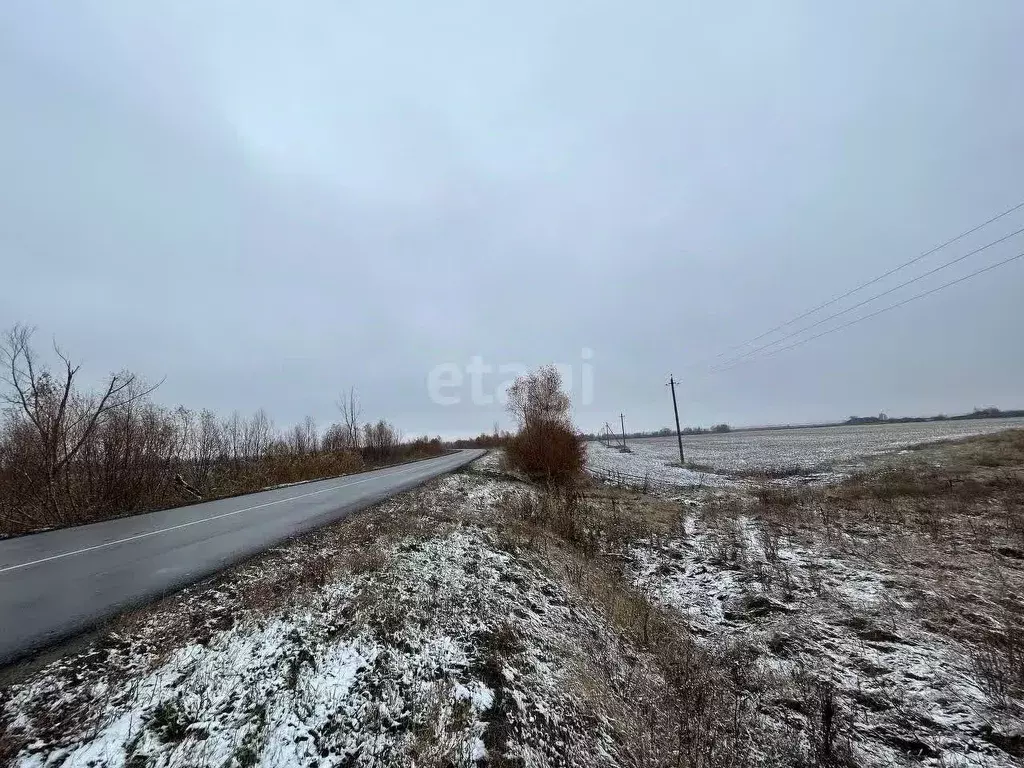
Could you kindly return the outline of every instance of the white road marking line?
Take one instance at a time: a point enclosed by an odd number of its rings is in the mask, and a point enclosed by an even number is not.
[[[380,475],[344,484],[254,506],[198,520],[191,521],[173,526],[128,537],[20,564],[0,568],[0,574],[55,560],[64,558],[172,531],[203,523],[209,522],[254,510],[352,486],[416,469],[421,469],[419,465]]]

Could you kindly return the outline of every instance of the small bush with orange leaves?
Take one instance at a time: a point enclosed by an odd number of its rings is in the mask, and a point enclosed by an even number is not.
[[[560,375],[554,366],[544,366],[537,371],[517,378],[508,391],[508,409],[519,425],[519,431],[507,441],[505,451],[506,459],[511,467],[538,481],[561,483],[571,482],[583,472],[586,458],[585,444],[573,426],[569,415],[570,399],[563,389]]]

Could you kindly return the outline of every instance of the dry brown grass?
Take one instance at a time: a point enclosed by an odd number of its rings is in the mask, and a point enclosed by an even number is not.
[[[751,759],[751,743],[760,725],[752,704],[752,692],[745,689],[742,681],[730,675],[732,665],[723,650],[719,655],[702,649],[689,636],[676,617],[655,604],[649,597],[628,586],[613,561],[597,557],[590,550],[549,542],[540,548],[536,539],[532,543],[553,565],[560,564],[564,581],[588,604],[598,608],[611,632],[587,639],[586,649],[592,662],[590,684],[610,693],[614,700],[609,706],[625,713],[624,720],[632,723],[622,750],[642,766],[740,766]]]
[[[762,521],[762,545],[770,562],[775,545],[769,532],[776,526],[816,547],[842,546],[845,551],[901,574],[903,586],[916,597],[923,624],[929,630],[954,639],[970,647],[980,682],[993,699],[1009,708],[1024,699],[1024,588],[1024,430],[1011,430],[997,434],[920,447],[911,454],[888,458],[832,487],[794,491],[766,485],[754,491],[755,505],[750,511]]]
[[[1024,432],[1016,431],[930,448],[892,459],[832,487],[795,486],[763,477],[747,497],[729,496],[706,499],[699,513],[705,531],[702,560],[760,586],[763,593],[748,592],[726,611],[738,621],[756,622],[764,609],[784,611],[795,598],[792,568],[780,554],[783,547],[798,543],[826,557],[830,550],[890,574],[889,583],[896,591],[881,598],[881,613],[853,632],[865,643],[897,643],[908,619],[896,595],[918,595],[922,627],[970,647],[979,680],[993,702],[1015,712],[1024,698],[1024,599],[1024,468]],[[777,633],[764,648],[695,645],[678,619],[624,581],[619,557],[634,545],[648,546],[664,536],[682,541],[681,510],[635,493],[602,494],[577,491],[542,493],[509,505],[514,518],[507,529],[537,550],[561,562],[565,579],[597,605],[626,644],[647,653],[673,695],[708,703],[707,708],[681,708],[634,690],[628,694],[651,708],[661,725],[646,733],[648,743],[675,750],[683,765],[743,764],[745,739],[760,738],[761,754],[775,753],[784,765],[853,765],[854,713],[861,706],[901,706],[895,693],[892,704],[840,694],[828,677],[816,674],[770,680],[752,674],[750,659],[776,646],[783,656],[792,638]],[[779,743],[764,733],[758,714],[746,712],[756,689],[760,701],[793,702],[796,730]],[[928,742],[890,731],[884,736],[891,748],[907,754],[938,754]],[[1023,750],[997,728],[983,738],[1012,755]],[[688,734],[680,742],[654,732],[678,715],[677,732]],[[754,528],[753,550],[739,525],[741,516]],[[814,592],[822,601],[837,599],[819,583]],[[689,664],[691,658],[699,659],[700,674]]]
[[[753,762],[755,752],[784,754],[788,748],[766,729],[755,704],[760,683],[749,671],[748,648],[726,644],[709,648],[696,643],[677,615],[656,603],[651,596],[635,588],[624,575],[621,558],[631,546],[665,536],[681,536],[679,505],[604,487],[579,490],[553,489],[511,493],[502,505],[509,513],[500,531],[511,551],[525,545],[540,555],[587,604],[598,608],[611,634],[588,639],[587,649],[593,662],[593,683],[610,692],[635,725],[624,748],[640,766],[738,766]],[[830,742],[824,742],[819,754],[839,754]],[[832,765],[828,760],[808,764]],[[634,659],[623,668],[622,659]]]

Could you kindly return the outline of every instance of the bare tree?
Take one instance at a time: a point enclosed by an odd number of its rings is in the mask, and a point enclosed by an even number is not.
[[[315,454],[319,452],[320,447],[319,432],[314,417],[306,415],[302,426],[304,433],[307,453]]]
[[[342,425],[344,432],[344,450],[359,450],[361,437],[360,424],[361,408],[355,388],[350,386],[348,393],[340,396],[336,403],[342,415]]]
[[[237,410],[232,412],[231,417],[223,421],[221,427],[225,443],[225,452],[236,468],[240,465],[244,452],[244,428],[240,414]]]
[[[376,424],[367,424],[363,426],[364,438],[364,451],[372,461],[383,461],[391,458],[401,441],[401,436],[397,429],[385,420],[381,419]]]
[[[5,334],[0,350],[0,379],[9,386],[0,396],[5,403],[24,414],[31,425],[38,443],[44,487],[43,505],[51,518],[58,523],[67,522],[66,507],[59,491],[68,468],[94,434],[100,421],[107,415],[144,398],[160,385],[143,386],[134,374],[123,372],[112,374],[97,394],[81,394],[74,385],[81,366],[74,364],[54,343],[54,352],[61,363],[55,372],[39,359],[31,344],[34,329],[18,324]]]
[[[251,418],[245,421],[242,428],[243,434],[243,454],[250,460],[262,458],[267,452],[272,437],[273,427],[271,420],[265,410],[261,408],[256,411]]]
[[[535,371],[518,377],[508,390],[507,408],[519,425],[519,431],[506,445],[505,455],[509,464],[531,477],[552,482],[570,482],[581,473],[585,464],[585,445],[576,432],[570,416],[571,401],[567,393],[561,389],[561,378],[555,366],[545,366]]]
[[[186,462],[192,468],[194,484],[198,486],[204,495],[210,493],[213,471],[217,461],[225,452],[222,430],[215,414],[207,408],[200,412],[192,444],[185,456]]]
[[[19,533],[172,506],[186,498],[211,498],[316,477],[346,474],[361,468],[365,459],[389,460],[402,451],[400,432],[384,420],[364,427],[360,422],[361,408],[353,387],[338,404],[345,421],[321,432],[312,417],[282,434],[263,410],[245,418],[237,412],[222,420],[209,410],[169,409],[152,402],[149,394],[155,389],[127,371],[110,375],[95,392],[83,386],[79,367],[55,344],[53,354],[39,355],[32,346],[33,330],[20,325],[0,335],[0,534]],[[373,447],[360,451],[362,443]]]
[[[523,430],[538,424],[551,424],[566,425],[570,423],[569,413],[571,405],[569,397],[562,389],[561,377],[557,369],[552,364],[541,367],[536,371],[517,378],[507,391],[508,397],[506,408]]]
[[[312,416],[307,416],[302,424],[295,425],[287,437],[291,452],[299,457],[318,453],[319,443],[318,433],[315,421]]]
[[[347,428],[341,424],[335,423],[326,428],[321,438],[321,447],[323,451],[331,453],[339,453],[349,450],[349,444]]]

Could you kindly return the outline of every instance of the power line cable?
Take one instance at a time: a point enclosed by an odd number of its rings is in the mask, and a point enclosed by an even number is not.
[[[911,302],[928,296],[982,274],[1024,257],[1024,251],[1016,255],[924,292],[920,293],[859,318],[854,319],[845,323],[771,352],[747,362],[752,362],[766,359],[774,355],[794,348],[814,340],[838,331],[902,306]],[[745,361],[738,360],[727,368],[720,369],[718,372],[732,368]]]
[[[935,253],[1000,219],[1024,207],[1024,201],[1017,204],[982,223],[909,260],[866,282],[809,310],[746,341],[729,348],[716,356],[716,359],[762,339],[850,296]]]
[[[773,341],[754,348],[717,366],[713,366],[711,370],[716,370],[722,366],[727,367],[761,351],[770,348],[787,340],[861,307],[878,299],[893,293],[909,285],[956,264],[993,246],[1001,243],[1023,232],[1024,227],[1007,235],[940,265],[931,270],[840,311],[825,317],[809,325],[791,332]]]

